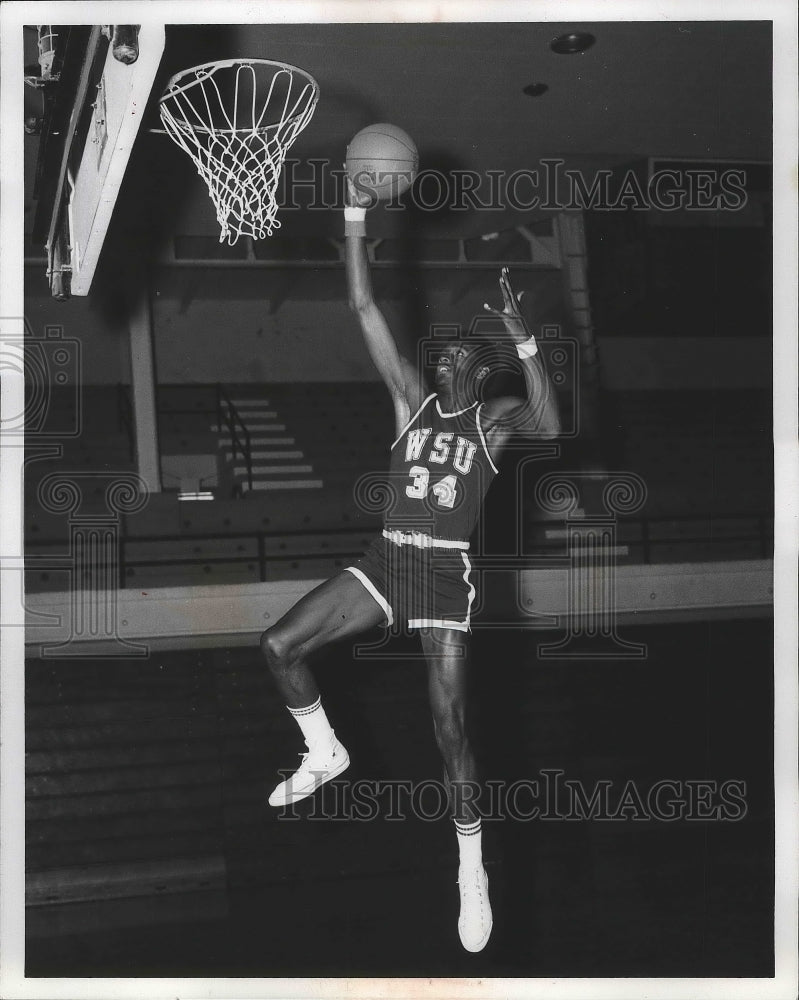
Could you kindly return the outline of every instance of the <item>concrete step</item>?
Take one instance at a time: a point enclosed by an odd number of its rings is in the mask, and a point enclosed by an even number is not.
[[[296,443],[294,437],[280,437],[256,436],[250,436],[250,445],[293,445]],[[220,435],[219,440],[220,446],[229,448],[233,443],[230,435]]]
[[[303,451],[291,450],[258,451],[252,450],[251,455],[252,460],[275,459],[301,459],[305,457]],[[233,450],[227,450],[224,456],[226,460],[231,461],[239,457],[238,452],[234,455]]]
[[[311,473],[314,471],[312,465],[253,465],[252,470],[253,476],[274,475],[292,473]],[[235,466],[233,472],[235,476],[247,476],[247,469],[243,466]]]
[[[277,412],[268,408],[268,406],[238,404],[234,404],[238,412],[244,417],[248,419],[255,417],[265,419],[277,419]]]
[[[247,429],[251,432],[255,430],[262,431],[270,430],[277,432],[286,431],[286,426],[283,424],[267,422],[255,422],[251,423],[247,422]],[[221,428],[216,424],[212,424],[209,429],[215,433],[225,434],[228,430],[227,425]]]
[[[306,489],[320,489],[324,486],[322,480],[267,480],[265,481],[254,481],[252,487],[252,491],[277,490]],[[249,492],[249,488],[246,483],[242,483],[242,488],[245,492]]]

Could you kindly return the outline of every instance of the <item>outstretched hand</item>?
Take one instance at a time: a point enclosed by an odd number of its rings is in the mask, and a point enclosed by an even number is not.
[[[508,268],[506,266],[501,269],[499,282],[504,304],[502,310],[491,307],[488,303],[484,303],[484,308],[493,315],[521,320],[522,316],[520,304],[524,291],[517,294],[514,292],[510,282]]]
[[[484,308],[492,314],[505,320],[508,330],[514,338],[525,340],[529,337],[522,314],[520,304],[524,291],[515,294],[510,282],[508,267],[503,267],[500,273],[499,284],[503,299],[503,309],[497,309],[484,302]]]

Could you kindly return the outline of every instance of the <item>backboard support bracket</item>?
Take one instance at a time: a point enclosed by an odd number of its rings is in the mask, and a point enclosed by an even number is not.
[[[138,30],[139,52],[135,61],[121,61],[104,39],[103,25],[92,26],[61,157],[47,243],[47,271],[53,297],[88,296],[123,179],[163,54],[165,39],[164,25],[146,24]]]

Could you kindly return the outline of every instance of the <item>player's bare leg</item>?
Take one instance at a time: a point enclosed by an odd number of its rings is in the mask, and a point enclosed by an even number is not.
[[[436,740],[443,759],[459,848],[459,883],[461,906],[458,928],[462,944],[467,950],[476,952],[485,947],[491,933],[492,916],[488,893],[488,881],[482,861],[480,815],[476,804],[478,786],[476,762],[470,745],[466,726],[467,678],[469,638],[467,633],[448,629],[431,629],[421,633],[422,646],[428,663],[428,687]]]
[[[337,739],[321,704],[319,690],[307,663],[308,657],[329,642],[348,638],[385,621],[384,612],[355,576],[346,571],[316,588],[297,603],[272,627],[262,634],[261,648],[276,684],[304,737],[308,749],[298,770],[274,789],[269,799],[270,805],[277,806],[301,800],[314,792],[320,785],[343,772],[349,764],[348,752]]]
[[[469,638],[468,633],[447,629],[431,629],[421,633],[421,641],[428,665],[428,691],[436,741],[443,759],[453,816],[457,823],[468,825],[480,818],[475,803],[477,785],[477,768],[466,730],[466,677],[468,664]]]

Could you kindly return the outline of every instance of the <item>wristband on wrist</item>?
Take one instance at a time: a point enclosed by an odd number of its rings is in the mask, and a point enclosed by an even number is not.
[[[365,221],[366,209],[358,206],[346,206],[344,210],[345,226],[345,237],[366,237]]]
[[[533,356],[538,353],[538,348],[536,340],[534,336],[531,336],[529,340],[521,344],[515,344],[518,357],[523,360]]]

